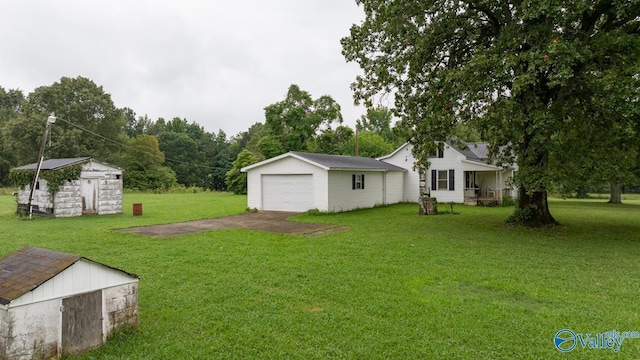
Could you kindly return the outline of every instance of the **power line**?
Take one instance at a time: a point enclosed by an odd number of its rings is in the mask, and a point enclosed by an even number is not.
[[[127,144],[122,143],[112,139],[90,130],[85,128],[70,121],[58,117],[57,119],[66,123],[83,131],[122,147],[128,150],[132,148],[132,146]],[[221,169],[226,170],[226,168],[209,166],[197,164],[192,163],[174,159],[166,158],[165,156],[165,161],[182,164],[185,164],[191,166],[209,169]],[[152,156],[152,157],[156,157],[159,155],[149,152],[140,149],[134,148],[134,150],[140,153]]]

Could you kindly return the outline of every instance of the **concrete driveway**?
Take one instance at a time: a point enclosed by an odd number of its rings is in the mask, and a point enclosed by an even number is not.
[[[295,222],[286,219],[297,214],[292,212],[263,211],[259,211],[217,218],[175,223],[120,229],[118,231],[134,233],[156,237],[164,237],[187,234],[204,231],[229,228],[237,228],[253,230],[259,230],[278,233],[303,235],[312,236],[345,229],[348,227],[323,224],[315,224]]]

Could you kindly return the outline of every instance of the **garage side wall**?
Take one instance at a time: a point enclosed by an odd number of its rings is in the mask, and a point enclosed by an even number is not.
[[[407,172],[395,171],[391,171],[386,173],[385,186],[385,204],[391,204],[398,203],[404,201],[404,177]]]
[[[252,209],[264,210],[262,186],[262,175],[312,175],[313,181],[313,188],[309,190],[313,192],[313,205],[309,210],[314,208],[323,211],[328,211],[328,202],[327,171],[323,169],[293,157],[288,157],[251,169],[247,173],[247,185],[248,195],[247,197],[248,207]]]
[[[419,173],[413,169],[416,162],[416,160],[412,152],[413,146],[409,144],[406,144],[390,157],[381,160],[385,162],[408,170],[403,173],[403,201],[410,202],[418,202],[419,194]]]
[[[383,194],[383,172],[351,171],[339,171],[335,170],[329,172],[329,212],[336,212],[352,210],[362,208],[368,208],[384,203]],[[365,175],[365,185],[364,189],[352,189],[352,175],[361,174]]]

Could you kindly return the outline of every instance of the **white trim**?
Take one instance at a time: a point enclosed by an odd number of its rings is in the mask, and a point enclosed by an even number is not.
[[[273,162],[278,161],[285,158],[290,157],[300,160],[309,164],[328,171],[330,168],[309,160],[305,158],[290,152],[285,153],[262,161],[245,167],[241,168],[240,172],[246,172],[249,170],[266,165]]]

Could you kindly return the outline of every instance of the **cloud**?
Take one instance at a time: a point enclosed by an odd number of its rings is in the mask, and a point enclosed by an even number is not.
[[[0,60],[0,85],[7,89],[18,88],[28,93],[38,86],[50,85],[63,77],[85,76],[111,94],[116,106],[132,108],[139,115],[148,114],[152,119],[180,117],[204,126],[207,131],[224,130],[229,136],[245,130],[254,123],[264,121],[263,107],[283,99],[289,85],[295,83],[315,97],[328,94],[341,104],[346,123],[352,126],[364,110],[353,106],[349,86],[359,72],[356,64],[347,64],[341,54],[340,38],[348,35],[349,27],[363,18],[362,10],[352,1],[339,0],[209,1],[125,1],[39,0],[13,2],[4,8],[0,18],[5,30],[0,37],[4,53]]]

